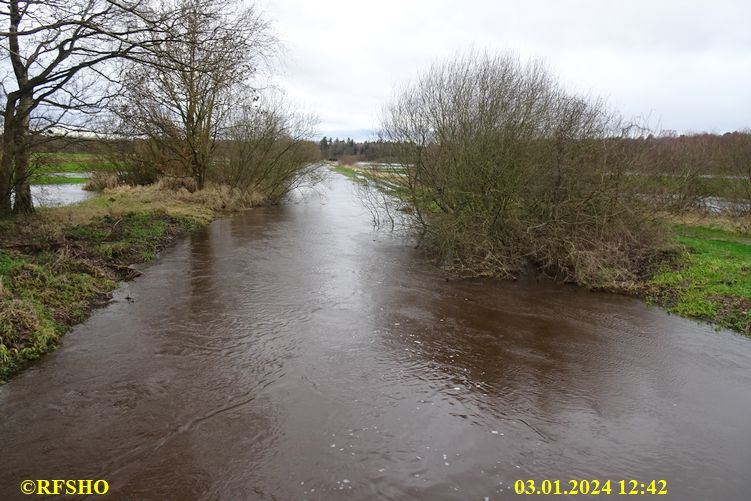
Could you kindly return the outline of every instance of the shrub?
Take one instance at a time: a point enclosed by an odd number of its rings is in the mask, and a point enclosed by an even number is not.
[[[121,184],[120,180],[117,174],[113,172],[103,171],[95,171],[85,184],[83,189],[89,191],[101,191],[114,188]]]
[[[607,286],[632,280],[645,257],[661,240],[661,229],[642,204],[627,173],[633,167],[638,152],[621,139],[639,133],[608,110],[602,101],[574,95],[564,91],[539,61],[524,63],[511,54],[494,56],[471,54],[435,65],[399,93],[384,111],[382,136],[398,145],[395,152],[404,170],[404,198],[422,243],[451,267],[470,274],[513,276],[525,269],[529,263],[557,279],[592,286]]]
[[[309,140],[316,119],[307,115],[291,112],[279,98],[262,101],[259,108],[246,107],[240,110],[228,131],[228,138],[218,153],[214,168],[210,173],[212,181],[246,192],[262,194],[271,203],[279,201],[292,190],[306,183],[316,181],[320,156],[318,145]]]

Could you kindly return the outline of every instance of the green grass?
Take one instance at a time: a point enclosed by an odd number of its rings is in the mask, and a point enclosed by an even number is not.
[[[664,306],[670,311],[679,315],[708,321],[751,336],[751,235],[731,232],[717,228],[676,225],[677,242],[685,249],[675,266],[661,271],[648,282],[648,298]]]
[[[43,175],[33,175],[30,180],[30,184],[47,185],[76,184],[85,184],[89,179],[85,177],[69,177],[65,176]]]
[[[32,157],[32,165],[36,165],[36,173],[41,174],[67,173],[76,172],[90,172],[96,170],[109,170],[114,167],[95,154],[87,153],[34,153]]]
[[[334,171],[343,175],[355,181],[361,182],[360,176],[358,171],[353,168],[342,165],[336,165],[333,169]]]
[[[19,259],[15,256],[7,253],[0,250],[0,276],[6,275],[14,269],[22,264],[23,264],[23,260]]]

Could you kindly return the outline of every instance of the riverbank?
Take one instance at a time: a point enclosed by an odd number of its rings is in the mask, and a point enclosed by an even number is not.
[[[719,217],[684,217],[673,225],[674,237],[679,253],[676,262],[664,266],[645,281],[644,294],[649,301],[664,307],[671,313],[704,321],[751,336],[751,233],[736,220]]]
[[[121,188],[105,191],[101,196],[78,205],[38,210],[35,214],[24,218],[0,221],[0,383],[30,363],[58,346],[61,338],[70,328],[88,318],[92,309],[106,304],[120,281],[132,279],[140,273],[132,266],[153,260],[159,252],[178,236],[205,226],[216,217],[261,204],[262,198],[252,195],[244,195],[223,187],[212,187],[197,193],[170,190],[154,186],[134,188]]]
[[[652,304],[659,305],[671,313],[710,323],[751,337],[751,225],[741,218],[733,218],[716,214],[695,214],[678,217],[665,215],[666,222],[672,231],[672,248],[667,252],[663,263],[651,263],[638,280],[617,287],[606,287],[609,291],[642,297]],[[358,183],[370,178],[377,186],[392,195],[398,195],[398,190],[393,189],[393,183],[398,181],[398,176],[391,172],[378,172],[351,166],[337,165],[332,169]]]

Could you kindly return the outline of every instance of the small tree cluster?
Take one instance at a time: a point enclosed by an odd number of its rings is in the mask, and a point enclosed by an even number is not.
[[[271,202],[278,202],[290,191],[305,183],[315,183],[319,170],[315,161],[319,159],[319,153],[315,143],[309,139],[314,132],[313,128],[316,122],[313,116],[291,111],[280,98],[264,97],[253,106],[247,106],[240,109],[227,133],[227,139],[220,147],[223,160],[213,174],[217,180],[235,188],[261,194]]]
[[[351,159],[361,161],[387,160],[390,158],[391,144],[382,140],[357,142],[350,138],[343,140],[336,138],[324,136],[319,143],[322,158],[333,160]]]

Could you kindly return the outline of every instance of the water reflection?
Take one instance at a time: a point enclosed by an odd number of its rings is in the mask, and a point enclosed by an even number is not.
[[[59,184],[57,185],[32,185],[31,190],[33,202],[36,207],[54,207],[75,204],[95,197],[97,193],[83,190],[83,184]]]

